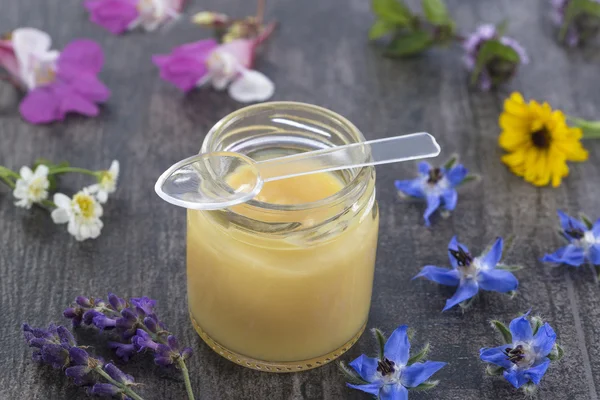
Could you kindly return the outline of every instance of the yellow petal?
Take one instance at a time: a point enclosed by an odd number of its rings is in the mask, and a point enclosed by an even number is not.
[[[518,117],[526,118],[529,114],[529,110],[521,94],[517,92],[513,92],[509,98],[505,100],[504,104],[504,108],[505,112],[512,114]]]
[[[527,148],[531,145],[530,134],[524,135],[518,132],[512,131],[503,131],[499,137],[499,145],[503,148],[508,151],[515,151],[522,147]]]
[[[529,132],[529,128],[531,121],[527,118],[522,118],[505,112],[500,115],[499,122],[500,127],[504,130],[508,130],[520,132],[524,134]]]

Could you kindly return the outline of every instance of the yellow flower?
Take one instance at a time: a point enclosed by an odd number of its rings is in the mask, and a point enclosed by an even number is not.
[[[563,177],[567,177],[569,170],[566,161],[585,161],[588,157],[588,153],[581,144],[582,132],[580,128],[572,128],[567,125],[565,116],[561,110],[552,110],[551,106],[545,102],[541,104],[534,100],[526,103],[520,93],[515,92],[504,102],[504,110],[499,119],[499,123],[502,130],[498,144],[510,154],[503,155],[502,160],[516,175],[524,177],[526,181],[538,186],[545,186],[551,182],[554,187],[559,186]]]

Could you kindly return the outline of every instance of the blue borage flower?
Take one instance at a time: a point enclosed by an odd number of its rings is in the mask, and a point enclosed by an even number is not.
[[[443,204],[445,211],[448,212],[454,210],[456,206],[458,197],[456,187],[471,180],[477,179],[477,176],[468,174],[468,170],[462,165],[458,163],[458,156],[453,156],[447,161],[443,167],[432,167],[428,162],[419,162],[418,167],[419,178],[411,180],[399,180],[395,181],[395,185],[400,194],[417,198],[425,199],[427,203],[427,207],[424,213],[425,226],[430,226],[430,222],[429,217]]]
[[[581,215],[581,220],[572,217],[559,210],[558,211],[561,226],[560,235],[570,244],[559,249],[555,252],[551,254],[546,254],[540,261],[561,264],[566,264],[572,266],[578,267],[587,262],[592,265],[600,266],[600,218],[594,224],[585,215]]]
[[[387,341],[383,333],[375,328],[373,332],[379,344],[379,357],[374,359],[363,354],[348,365],[353,369],[348,368],[342,361],[339,365],[349,381],[348,387],[359,390],[377,397],[382,400],[408,400],[408,389],[428,389],[436,386],[439,381],[430,381],[429,378],[447,364],[443,362],[422,361],[427,355],[429,351],[428,343],[416,356],[410,357],[410,345],[407,325],[402,325],[395,330]]]
[[[459,286],[452,298],[448,299],[443,311],[447,310],[458,304],[464,307],[468,305],[465,301],[473,298],[478,293],[479,289],[504,293],[514,292],[518,286],[518,280],[511,272],[523,268],[515,265],[511,266],[499,264],[503,250],[503,239],[499,237],[480,257],[473,257],[466,246],[459,243],[455,235],[451,240],[448,246],[448,253],[452,269],[442,268],[430,265],[423,267],[420,273],[412,279],[422,277],[443,285],[452,286]]]
[[[556,334],[550,325],[544,322],[538,317],[532,317],[530,322],[527,318],[530,312],[513,320],[508,329],[502,322],[495,320],[491,321],[492,326],[501,333],[506,344],[493,348],[481,348],[480,357],[482,361],[492,364],[486,370],[489,375],[501,375],[516,388],[522,388],[529,393],[533,393],[547,370],[551,362],[560,360],[564,353],[562,347],[556,343]]]

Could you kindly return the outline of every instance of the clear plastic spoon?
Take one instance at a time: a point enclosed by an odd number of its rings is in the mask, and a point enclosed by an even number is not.
[[[428,133],[423,132],[357,143],[260,161],[255,161],[244,155],[232,152],[215,152],[196,155],[183,160],[175,164],[162,174],[156,182],[155,191],[164,200],[175,205],[195,210],[210,210],[226,208],[249,201],[260,192],[265,182],[309,174],[433,157],[440,153],[440,148],[433,136]],[[227,178],[241,167],[252,173],[246,173],[249,179],[237,187],[228,185]]]

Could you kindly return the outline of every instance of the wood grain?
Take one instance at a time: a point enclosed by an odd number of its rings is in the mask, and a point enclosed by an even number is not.
[[[520,90],[528,97],[544,99],[572,114],[592,118],[600,116],[599,54],[596,47],[569,51],[555,44],[547,0],[449,0],[449,6],[460,27],[468,31],[481,22],[511,21],[509,32],[526,46],[532,61],[509,86],[498,92],[482,93],[469,90],[458,48],[434,50],[421,57],[399,62],[383,58],[365,40],[372,18],[367,0],[271,1],[266,14],[282,22],[256,66],[276,82],[275,100],[295,100],[326,106],[355,122],[369,139],[427,129],[438,137],[445,156],[458,151],[467,167],[484,176],[484,181],[461,192],[457,211],[447,220],[435,216],[433,229],[422,226],[422,204],[398,200],[392,181],[414,174],[412,163],[378,168],[378,194],[382,219],[370,326],[390,331],[404,322],[418,330],[415,345],[432,342],[431,359],[450,362],[437,376],[442,384],[431,392],[410,394],[411,399],[465,400],[525,398],[502,380],[486,377],[478,355],[479,348],[500,342],[488,325],[490,317],[506,321],[531,308],[551,322],[567,352],[565,360],[551,367],[535,398],[547,400],[598,400],[600,385],[600,290],[587,270],[552,269],[537,260],[559,244],[553,233],[556,208],[575,213],[581,210],[600,218],[600,142],[585,142],[591,156],[587,163],[571,165],[571,174],[559,189],[535,188],[508,172],[499,160],[497,119],[504,99],[511,90]],[[0,31],[27,25],[49,31],[58,49],[77,36],[99,40],[106,53],[106,67],[100,76],[114,93],[98,118],[69,117],[64,123],[36,127],[21,121],[17,107],[19,96],[9,85],[0,85],[0,164],[17,169],[40,156],[90,168],[108,167],[112,159],[119,159],[122,170],[120,189],[106,206],[102,237],[79,244],[41,210],[25,211],[14,207],[11,193],[0,188],[0,399],[83,399],[86,395],[56,371],[32,364],[20,332],[21,322],[42,325],[61,320],[61,311],[78,294],[105,295],[109,290],[127,297],[145,295],[158,299],[160,315],[183,342],[195,348],[189,367],[198,399],[365,399],[364,395],[346,388],[334,365],[299,374],[272,375],[241,368],[219,357],[200,341],[187,319],[185,284],[185,212],[161,201],[153,192],[154,179],[171,164],[199,149],[205,133],[220,118],[242,106],[221,93],[201,89],[185,97],[159,78],[149,56],[209,35],[184,21],[167,31],[146,34],[137,32],[116,38],[90,23],[79,3],[54,0],[0,0]],[[495,236],[516,233],[520,239],[506,260],[524,263],[528,268],[518,273],[521,283],[519,295],[512,301],[500,295],[486,294],[466,315],[457,310],[440,312],[450,292],[426,281],[409,281],[424,264],[446,265],[445,246],[455,233],[474,250],[480,250]],[[185,399],[184,387],[178,376],[155,368],[148,357],[142,357],[123,368],[142,384],[138,390],[149,399]],[[213,0],[191,2],[187,11],[216,10],[243,16],[252,11],[252,2]],[[93,332],[82,330],[77,335],[106,357],[111,357]],[[373,341],[367,334],[343,359],[348,360],[372,349]],[[71,192],[87,182],[77,176],[63,182]]]

